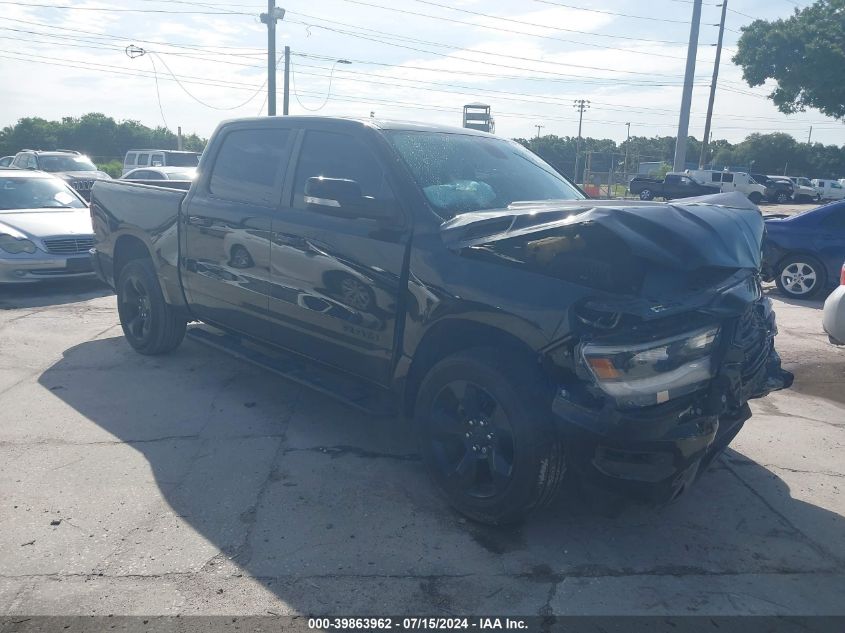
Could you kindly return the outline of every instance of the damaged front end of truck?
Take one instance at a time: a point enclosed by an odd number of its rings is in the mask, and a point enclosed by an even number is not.
[[[461,215],[443,225],[444,240],[461,255],[518,267],[578,286],[577,299],[565,306],[564,317],[540,357],[556,391],[552,407],[555,420],[566,439],[568,466],[582,477],[631,495],[661,504],[681,494],[731,442],[751,414],[748,401],[791,386],[793,375],[783,370],[773,342],[777,329],[770,300],[762,294],[760,282],[760,244],[764,229],[761,213],[740,194],[723,194],[669,203],[578,201],[515,204],[503,211]]]

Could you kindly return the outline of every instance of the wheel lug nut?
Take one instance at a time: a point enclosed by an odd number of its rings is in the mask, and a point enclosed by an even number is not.
[[[487,437],[488,440],[492,440],[494,436],[493,435],[492,433],[488,433],[486,437]]]
[[[474,426],[474,422],[473,420],[469,420],[468,423],[469,426]]]
[[[488,449],[485,447],[484,446],[481,450],[481,453],[485,455],[487,454]]]
[[[466,438],[470,438],[471,437],[471,433],[469,432],[468,431],[465,435]]]
[[[473,451],[476,452],[480,451],[479,450],[479,446],[478,445],[474,445],[473,447]]]

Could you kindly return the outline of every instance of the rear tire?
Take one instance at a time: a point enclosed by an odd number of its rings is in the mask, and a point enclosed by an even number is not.
[[[144,355],[157,355],[171,352],[179,346],[185,336],[187,320],[177,316],[170,305],[165,302],[153,264],[148,258],[130,261],[121,271],[117,286],[117,298],[119,318],[126,339],[135,350]]]
[[[751,193],[748,197],[751,202],[756,205],[760,203],[762,200],[763,195],[756,191]]]
[[[640,192],[639,196],[640,200],[649,201],[654,199],[654,194],[651,190],[647,189],[645,189]]]
[[[423,457],[434,482],[457,511],[476,521],[496,525],[518,522],[553,499],[565,472],[563,444],[551,421],[551,390],[546,387],[544,376],[527,362],[509,355],[506,362],[500,349],[476,348],[454,354],[438,362],[423,379],[417,399],[415,418]]]
[[[783,204],[789,201],[790,200],[790,196],[785,192],[778,192],[776,195],[775,201],[778,203]]]

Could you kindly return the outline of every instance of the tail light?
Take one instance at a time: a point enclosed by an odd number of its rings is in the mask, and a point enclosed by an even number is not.
[[[840,278],[840,285],[845,285],[845,263],[843,263],[843,265]]]

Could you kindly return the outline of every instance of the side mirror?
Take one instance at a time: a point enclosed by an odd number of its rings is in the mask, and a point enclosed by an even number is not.
[[[348,209],[352,207],[362,207],[364,198],[359,183],[353,180],[347,179],[316,177],[312,177],[307,180],[304,191],[305,203],[310,207],[319,207],[323,209]]]
[[[394,211],[391,207],[369,197],[363,196],[359,182],[349,179],[318,177],[311,177],[306,182],[304,193],[304,201],[309,209],[323,213],[349,218],[362,218],[378,220],[388,220],[394,216]]]

